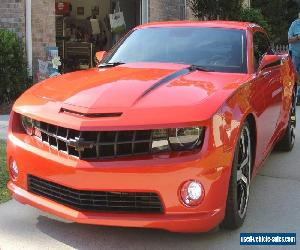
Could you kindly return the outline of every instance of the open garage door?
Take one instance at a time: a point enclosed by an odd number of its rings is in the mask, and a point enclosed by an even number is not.
[[[109,50],[123,35],[136,26],[148,20],[148,0],[60,0],[56,0],[56,39],[62,64],[60,71],[64,73],[91,67],[94,65],[94,56],[96,51],[105,50]],[[119,24],[117,28],[111,28],[115,26],[116,15],[124,19]]]

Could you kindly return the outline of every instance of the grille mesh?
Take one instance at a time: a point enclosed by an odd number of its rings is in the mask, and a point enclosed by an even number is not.
[[[42,141],[50,146],[55,148],[60,151],[67,153],[69,155],[77,157],[86,160],[96,160],[108,158],[115,158],[119,157],[150,154],[152,149],[153,137],[153,130],[121,131],[105,131],[101,132],[95,131],[78,131],[49,124],[35,121],[36,132],[35,133]]]
[[[159,196],[155,193],[137,192],[111,192],[89,191],[81,191],[72,189],[29,175],[28,178],[28,188],[29,192],[36,194],[77,210],[84,211],[109,212],[123,212],[146,213],[163,213],[163,207]]]

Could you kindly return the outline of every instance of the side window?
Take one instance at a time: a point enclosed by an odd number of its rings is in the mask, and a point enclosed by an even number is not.
[[[271,46],[268,38],[264,33],[260,32],[256,32],[253,36],[253,40],[254,58],[254,66],[255,70],[257,70],[264,55],[268,53],[272,53]]]

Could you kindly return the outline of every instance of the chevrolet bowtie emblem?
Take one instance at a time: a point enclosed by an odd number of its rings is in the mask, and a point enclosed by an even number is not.
[[[89,149],[93,148],[95,144],[94,142],[90,142],[84,141],[85,140],[78,138],[74,138],[76,139],[71,139],[67,141],[67,145],[71,147],[75,148],[76,151],[81,152],[85,150],[85,149]]]

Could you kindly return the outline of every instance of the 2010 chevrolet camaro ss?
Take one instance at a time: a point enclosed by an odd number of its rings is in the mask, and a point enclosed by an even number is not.
[[[97,57],[99,62],[96,68],[55,77],[35,85],[21,96],[14,105],[10,120],[7,148],[8,166],[10,177],[8,187],[15,199],[55,215],[80,223],[115,226],[157,228],[177,232],[198,232],[211,230],[219,225],[231,229],[240,227],[245,219],[249,197],[250,182],[274,146],[285,151],[292,150],[295,139],[295,90],[296,76],[289,56],[284,54],[278,55],[272,50],[268,37],[263,29],[255,24],[219,21],[206,22],[172,22],[147,24],[136,28],[119,41],[109,52],[98,52]]]

